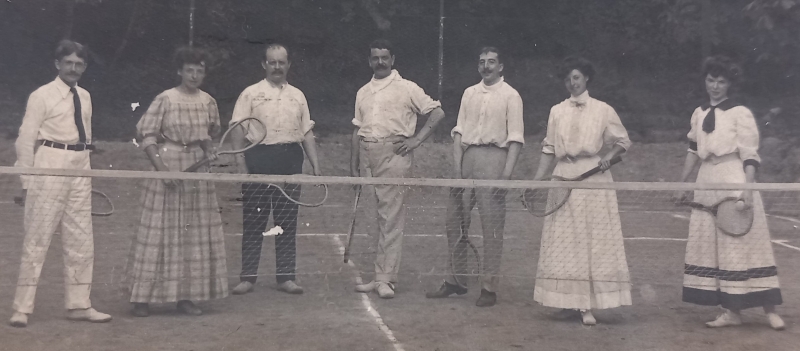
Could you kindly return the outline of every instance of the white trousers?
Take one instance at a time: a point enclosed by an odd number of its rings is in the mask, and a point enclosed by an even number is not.
[[[24,225],[25,231],[20,270],[13,307],[15,311],[29,314],[33,312],[36,291],[43,264],[54,232],[60,224],[63,250],[65,286],[65,305],[67,309],[85,309],[91,307],[90,297],[93,269],[93,256],[94,250],[91,211],[91,177],[31,176],[29,181],[25,206]],[[71,151],[41,146],[35,154],[34,168],[81,169],[90,169],[89,151]]]

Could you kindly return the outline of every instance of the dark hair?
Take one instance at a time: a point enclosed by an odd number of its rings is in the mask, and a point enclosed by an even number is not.
[[[287,61],[291,63],[291,55],[289,50],[287,46],[283,44],[279,43],[275,43],[267,44],[264,50],[264,61],[265,63],[267,59],[266,56],[267,51],[282,48],[286,51],[287,55]]]
[[[496,47],[492,46],[486,46],[482,48],[481,47],[480,55],[487,54],[491,52],[495,53],[497,55],[497,59],[499,63],[503,62],[502,56],[503,56],[502,52]]]
[[[723,77],[732,82],[733,83],[739,83],[743,78],[743,70],[740,65],[730,58],[722,55],[718,55],[712,56],[706,58],[703,63],[703,71],[704,77],[709,75],[715,78],[719,77]]]
[[[88,63],[89,57],[89,53],[87,47],[77,42],[69,40],[63,40],[59,42],[55,51],[55,59],[60,60],[65,57],[74,54]]]
[[[559,68],[558,72],[558,76],[560,79],[564,79],[574,70],[578,70],[590,81],[595,77],[596,72],[592,63],[588,60],[582,57],[576,56],[569,56],[563,60]]]
[[[370,50],[375,49],[384,49],[389,51],[390,55],[394,55],[394,51],[393,46],[391,42],[385,39],[377,39],[370,43]]]
[[[202,65],[208,68],[209,64],[209,53],[204,49],[185,46],[176,49],[173,60],[176,69],[180,70],[187,64],[193,64]]]

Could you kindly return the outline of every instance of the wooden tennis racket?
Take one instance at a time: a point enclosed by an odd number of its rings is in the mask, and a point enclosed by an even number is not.
[[[537,217],[545,217],[555,212],[563,206],[568,200],[572,190],[571,188],[532,188],[524,190],[521,199],[524,206],[531,214]],[[541,181],[582,181],[601,171],[600,165],[574,178],[568,178],[557,176],[546,177]],[[622,161],[621,156],[616,156],[609,161],[612,166]]]
[[[725,197],[713,205],[709,206],[693,201],[683,200],[677,203],[677,205],[690,207],[693,209],[700,210],[709,213],[714,217],[717,228],[725,234],[734,237],[738,237],[743,236],[749,232],[752,227],[754,216],[753,207],[737,209],[737,202],[743,199],[736,197]]]
[[[353,206],[352,211],[352,215],[350,223],[349,229],[346,240],[346,245],[344,251],[343,259],[344,263],[348,263],[349,261],[352,242],[354,235],[354,231],[356,223],[357,211],[359,200],[361,195],[362,187],[361,185],[356,185],[355,192],[355,197]]]
[[[217,155],[221,155],[236,154],[244,152],[258,145],[266,139],[267,135],[267,130],[264,124],[258,119],[254,117],[247,117],[230,125],[228,129],[221,138],[219,143],[218,150]],[[249,140],[251,143],[243,148],[231,150],[222,150],[226,145],[230,145],[229,138],[229,134],[236,128],[241,126],[244,129],[245,135],[250,136]],[[200,161],[199,161],[185,169],[184,172],[194,172],[211,162],[211,159],[206,158]]]
[[[468,275],[480,275],[483,269],[481,257],[476,247],[469,238],[469,230],[471,223],[471,211],[475,204],[475,196],[474,189],[458,188],[451,188],[451,193],[460,204],[459,223],[459,227],[460,235],[458,240],[455,245],[466,243],[474,255],[475,261],[474,269],[470,270],[470,266],[467,253],[465,256],[465,266],[467,267]],[[450,260],[452,272],[456,273],[453,277],[458,285],[466,287],[468,282],[460,282],[455,266],[457,258],[455,255],[456,247],[451,247],[449,250],[451,256]]]

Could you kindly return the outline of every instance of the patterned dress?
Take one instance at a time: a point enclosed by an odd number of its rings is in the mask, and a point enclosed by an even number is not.
[[[227,270],[222,223],[214,183],[202,181],[183,181],[175,188],[167,187],[162,180],[150,179],[144,181],[141,199],[142,210],[140,224],[133,241],[127,266],[132,303],[163,303],[184,300],[206,300],[225,297],[228,293]],[[182,93],[176,89],[170,89],[157,96],[137,125],[138,136],[143,139],[141,147],[158,144],[159,157],[172,172],[182,170],[203,159],[204,154],[199,145],[199,141],[209,139],[220,131],[219,113],[215,100],[205,92],[191,95]],[[186,148],[173,146],[177,144],[190,145]],[[169,139],[171,143],[164,143],[164,139]]]
[[[782,299],[769,231],[762,201],[759,192],[753,192],[754,221],[751,231],[740,237],[731,237],[717,230],[712,214],[697,210],[692,211],[685,260],[683,301],[701,305],[719,306],[736,310],[767,305],[781,305]],[[689,152],[695,153],[702,161],[696,183],[746,183],[744,165],[752,162],[755,166],[761,161],[758,154],[759,134],[755,120],[749,109],[729,99],[715,107],[715,128],[709,133],[703,130],[703,124],[710,111],[710,106],[700,106],[692,114]],[[694,191],[694,201],[708,205],[714,204],[725,197],[739,197],[742,191]]]
[[[625,254],[616,194],[615,190],[589,190],[575,189],[564,206],[544,219],[538,268],[534,292],[534,300],[545,306],[568,309],[605,309],[631,304],[631,290],[630,276]],[[553,175],[571,178],[597,166],[600,159],[598,154],[604,144],[615,145],[628,149],[631,144],[626,131],[614,109],[605,103],[592,98],[586,92],[577,98],[573,97],[553,107],[549,118],[546,137],[543,143],[543,153],[554,155],[558,161]],[[584,182],[613,182],[611,172],[603,172],[588,178]]]

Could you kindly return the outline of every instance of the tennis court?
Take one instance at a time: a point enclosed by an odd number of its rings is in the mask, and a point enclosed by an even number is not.
[[[424,293],[438,287],[446,270],[447,249],[443,226],[447,187],[411,187],[401,272],[396,298],[388,300],[352,292],[357,279],[370,280],[376,244],[368,234],[376,229],[368,215],[370,206],[367,196],[361,206],[353,247],[353,265],[342,264],[342,254],[354,193],[349,185],[331,184],[329,199],[322,208],[301,208],[298,233],[298,280],[307,289],[304,295],[294,296],[275,291],[272,240],[265,240],[256,292],[200,304],[206,313],[199,318],[179,315],[172,304],[152,307],[152,316],[140,319],[129,315],[128,296],[120,288],[131,235],[138,221],[139,179],[94,179],[94,188],[106,192],[115,201],[116,213],[109,217],[95,217],[95,265],[92,301],[97,308],[115,316],[109,325],[69,322],[63,318],[63,279],[59,238],[54,237],[43,271],[35,312],[27,329],[0,328],[5,350],[508,350],[565,350],[588,349],[642,350],[730,350],[793,349],[799,336],[797,327],[800,302],[800,242],[796,209],[796,193],[786,192],[772,196],[772,211],[783,218],[769,217],[785,305],[778,308],[788,324],[786,332],[771,331],[760,310],[745,310],[745,326],[718,330],[707,329],[702,323],[715,317],[719,310],[681,303],[681,290],[688,211],[676,210],[666,202],[669,192],[621,191],[619,197],[625,245],[633,286],[633,306],[597,312],[598,326],[585,328],[577,319],[557,320],[550,310],[532,301],[539,252],[541,220],[530,216],[511,193],[509,197],[498,305],[486,309],[473,306],[480,290],[475,278],[469,279],[471,290],[467,295],[440,300],[425,299]],[[16,176],[0,176],[3,222],[0,240],[0,300],[11,306],[22,240],[22,209],[9,200],[18,192]],[[238,183],[217,182],[218,192],[224,225],[231,285],[238,281],[241,240],[241,202],[236,200]],[[94,158],[95,169],[107,168],[126,158],[125,168],[134,169],[145,159],[131,145],[110,144]],[[614,171],[619,180],[630,180],[638,167],[645,180],[653,170],[647,167],[649,145],[638,151],[633,150],[623,165]],[[441,168],[433,166],[449,145],[426,144],[417,165],[419,177],[436,177]],[[344,174],[336,160],[346,149],[346,144],[323,139],[321,160],[329,175]],[[480,226],[477,211],[473,211],[472,240],[481,249]],[[303,200],[312,201],[322,194],[319,188],[304,186]],[[525,174],[535,162],[527,151],[518,174]],[[662,150],[679,152],[682,146],[662,146]]]

